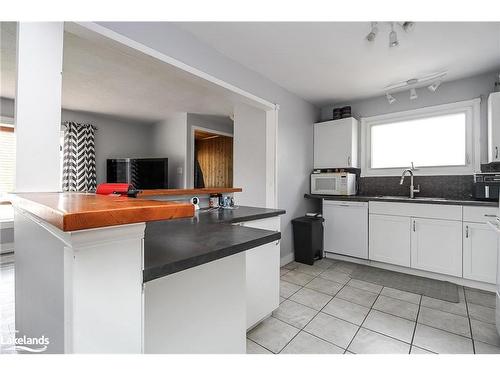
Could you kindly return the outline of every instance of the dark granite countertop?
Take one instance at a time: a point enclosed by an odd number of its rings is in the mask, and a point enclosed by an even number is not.
[[[316,194],[305,194],[303,197],[313,199],[320,199],[340,201],[354,201],[361,202],[376,201],[391,202],[414,203],[436,204],[449,205],[475,206],[498,207],[499,203],[497,201],[467,200],[450,199],[433,197],[416,197],[412,199],[404,196],[358,196],[360,195],[344,196],[322,195]]]
[[[144,246],[144,265],[143,278],[145,282],[200,265],[256,247],[268,243],[279,240],[282,233],[230,224],[267,218],[285,214],[284,210],[240,206],[234,209],[200,210],[192,218],[150,222],[146,223]]]

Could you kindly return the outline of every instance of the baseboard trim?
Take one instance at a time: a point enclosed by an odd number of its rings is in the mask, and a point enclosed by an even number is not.
[[[496,285],[462,278],[453,276],[445,275],[427,271],[413,269],[401,266],[393,265],[376,261],[368,260],[346,256],[328,252],[325,252],[325,257],[333,259],[342,260],[354,263],[366,265],[403,273],[444,281],[448,281],[456,284],[468,287],[492,292],[496,292]]]
[[[281,255],[280,262],[280,266],[283,266],[293,261],[294,261],[294,253],[289,253],[282,256]]]

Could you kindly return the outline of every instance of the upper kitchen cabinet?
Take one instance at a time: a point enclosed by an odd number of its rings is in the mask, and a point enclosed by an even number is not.
[[[488,100],[488,161],[493,162],[500,161],[500,92],[490,93]]]
[[[359,125],[357,120],[351,117],[343,119],[324,122],[314,124],[314,169],[358,167],[358,131]]]

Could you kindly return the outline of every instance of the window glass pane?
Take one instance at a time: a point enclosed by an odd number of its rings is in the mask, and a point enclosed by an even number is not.
[[[0,194],[7,192],[12,192],[14,189],[15,157],[15,134],[12,127],[0,124]]]
[[[461,113],[376,125],[371,127],[371,168],[390,168],[409,167],[413,161],[415,167],[444,166],[462,166],[466,164],[466,113]]]

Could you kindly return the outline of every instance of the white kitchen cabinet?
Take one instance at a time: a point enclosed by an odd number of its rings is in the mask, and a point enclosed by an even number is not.
[[[268,316],[279,307],[279,290],[280,268],[280,242],[276,241],[246,251],[246,288],[247,310],[247,330]],[[260,220],[257,220],[241,223],[241,225],[255,228],[276,231],[280,231],[280,217],[273,217]]]
[[[497,275],[497,234],[487,224],[483,223],[463,222],[463,277],[468,279],[490,283],[495,283]]]
[[[462,277],[462,222],[458,221],[420,218],[412,218],[411,227],[411,267],[417,269],[435,272],[460,277]]]
[[[324,251],[365,259],[368,259],[368,202],[351,202],[333,201],[323,200],[324,234]]]
[[[314,124],[314,169],[331,168],[358,167],[358,121],[353,117],[343,119],[324,122]]]
[[[407,217],[385,215],[369,214],[369,259],[382,262],[408,267],[410,267],[410,226],[411,218]]]
[[[493,162],[500,161],[500,92],[496,92],[490,94],[488,98],[488,161]]]

